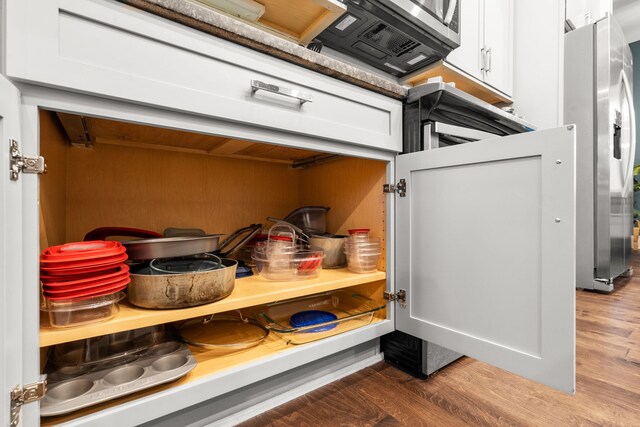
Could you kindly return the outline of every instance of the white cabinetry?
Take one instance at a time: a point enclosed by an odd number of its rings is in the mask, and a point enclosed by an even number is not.
[[[4,278],[15,281],[3,295],[19,314],[3,311],[2,336],[18,332],[22,339],[0,341],[3,366],[13,376],[1,375],[3,388],[37,381],[41,370],[39,352],[47,345],[176,320],[335,289],[359,286],[380,297],[385,290],[398,297],[374,323],[329,338],[297,346],[260,347],[226,361],[202,354],[191,378],[64,419],[72,424],[109,425],[142,424],[370,341],[398,329],[571,393],[574,389],[575,359],[574,287],[575,261],[574,162],[575,132],[565,127],[400,156],[402,103],[334,80],[109,1],[47,0],[7,0],[6,72],[22,93],[20,100],[8,81],[3,81],[2,113],[3,165],[8,165],[8,138],[21,139],[22,153],[35,154],[54,144],[46,132],[45,116],[62,112],[109,122],[112,128],[128,126],[185,132],[181,137],[153,139],[136,144],[123,133],[113,132],[88,150],[57,144],[56,155],[49,155],[49,177],[21,174],[17,182],[2,176],[2,229],[13,234],[3,234],[2,268]],[[237,284],[236,294],[208,306],[162,312],[128,308],[103,324],[56,331],[39,321],[39,213],[53,177],[65,183],[58,210],[44,210],[73,237],[80,233],[79,220],[109,219],[158,221],[166,211],[182,208],[175,201],[196,194],[199,202],[214,204],[230,224],[242,215],[257,214],[267,203],[285,210],[293,203],[334,205],[336,229],[348,227],[356,212],[359,222],[371,222],[383,239],[385,259],[381,270],[368,277],[334,269],[309,282]],[[313,94],[315,107],[251,91],[248,81],[253,75]],[[343,164],[329,163],[299,173],[273,159],[309,152],[350,157]],[[22,408],[23,425],[38,425],[40,413],[36,403]],[[382,184],[406,179],[406,194],[382,193]],[[214,213],[192,204],[183,216],[185,223]],[[228,146],[243,147],[242,156],[218,162],[213,155],[224,155]],[[109,217],[103,216],[115,193],[124,204]],[[375,164],[373,176],[365,174],[361,162]],[[209,148],[203,138],[218,138],[220,144]],[[180,178],[169,192],[169,173]],[[208,184],[218,173],[222,189]],[[152,198],[152,211],[140,200]],[[216,201],[223,190],[230,200]],[[242,197],[245,192],[257,193],[257,197]]]
[[[565,19],[569,21],[576,28],[592,23],[604,17],[607,13],[612,15],[613,11],[613,0],[565,0]]]
[[[507,95],[512,96],[513,56],[513,0],[462,0],[461,7],[461,46],[448,55],[446,60],[468,74],[475,77]]]
[[[460,46],[454,50],[447,56],[446,61],[472,76],[480,80],[483,78],[482,65],[483,58],[482,54],[484,37],[483,32],[483,0],[460,0],[461,26],[461,35]]]

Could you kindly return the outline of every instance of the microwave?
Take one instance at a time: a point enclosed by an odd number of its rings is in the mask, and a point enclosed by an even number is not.
[[[398,77],[403,77],[410,73],[446,57],[449,52],[460,46],[460,2],[456,0],[342,0],[347,7],[347,12],[317,37],[323,45]]]

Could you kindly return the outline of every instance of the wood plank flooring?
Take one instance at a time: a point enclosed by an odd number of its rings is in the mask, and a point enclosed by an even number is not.
[[[508,425],[537,426],[640,426],[640,254],[634,258],[635,277],[617,280],[615,291],[609,295],[577,290],[577,390],[575,396],[570,396],[469,358],[463,358],[426,380],[419,380],[385,363],[380,363],[335,382],[245,422],[242,427],[267,426],[441,426],[475,425],[482,426]]]

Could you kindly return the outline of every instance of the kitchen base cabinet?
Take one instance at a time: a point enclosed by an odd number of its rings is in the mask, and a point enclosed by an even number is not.
[[[276,146],[236,139],[77,115],[40,110],[40,152],[48,161],[48,173],[40,177],[41,248],[81,240],[88,231],[101,226],[123,226],[161,231],[169,227],[197,227],[212,233],[230,233],[235,229],[251,223],[265,222],[267,216],[282,217],[297,207],[305,205],[328,206],[327,227],[330,232],[345,234],[349,228],[370,228],[373,236],[381,237],[385,248],[385,196],[382,189],[386,173],[386,162],[334,155],[330,157],[315,151]],[[42,348],[71,341],[236,310],[251,316],[256,306],[344,288],[370,298],[381,300],[386,287],[384,248],[377,273],[355,274],[346,269],[322,270],[317,278],[290,282],[271,282],[259,276],[237,279],[234,291],[229,297],[210,304],[176,310],[147,310],[122,302],[119,314],[106,322],[64,329],[51,327],[46,316],[40,316],[40,344]],[[217,378],[293,351],[298,347],[321,346],[329,338],[297,346],[290,344],[275,332],[256,348],[220,357],[191,346],[197,363],[196,368],[180,380],[61,416],[41,419],[44,426],[89,417],[86,421],[102,419],[102,413],[142,398],[176,392],[195,383],[212,382],[209,398],[224,392],[217,385]],[[361,336],[371,339],[380,335],[389,322],[383,309],[368,320],[353,324],[369,330]],[[335,330],[360,335],[360,331],[340,325]],[[246,376],[244,380],[256,381],[262,377]]]

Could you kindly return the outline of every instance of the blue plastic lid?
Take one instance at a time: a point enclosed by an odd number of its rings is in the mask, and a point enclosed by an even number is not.
[[[290,323],[292,327],[302,327],[314,325],[333,321],[337,320],[337,316],[330,312],[315,310],[307,310],[309,311],[304,311],[293,314],[290,319]],[[320,327],[309,330],[304,332],[317,332],[326,331],[334,328],[338,325],[335,322],[334,324],[324,325]]]
[[[237,278],[241,278],[248,277],[253,275],[252,269],[243,264],[244,263],[239,262],[236,270],[236,274],[235,277]]]

